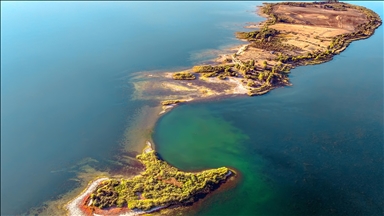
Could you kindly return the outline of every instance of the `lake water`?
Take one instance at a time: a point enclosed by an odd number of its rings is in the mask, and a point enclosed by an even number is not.
[[[152,101],[134,100],[132,80],[139,71],[158,71],[189,67],[198,62],[214,57],[215,51],[240,42],[234,38],[234,31],[242,30],[246,22],[256,22],[262,19],[254,15],[255,4],[250,2],[109,2],[1,2],[1,129],[1,215],[21,214],[79,186],[77,176],[85,170],[92,172],[92,168],[101,172],[108,172],[114,169],[117,155],[124,149],[132,149],[136,151],[144,143],[132,143],[127,136],[130,129],[135,126],[143,107],[155,106]]]
[[[117,157],[125,149],[136,151],[144,143],[133,143],[126,134],[134,128],[144,107],[156,106],[153,101],[134,100],[132,82],[139,71],[170,70],[188,67],[213,57],[218,49],[241,43],[234,38],[234,32],[241,30],[246,23],[263,20],[253,13],[258,3],[249,2],[1,2],[1,9],[1,114],[1,215],[21,214],[82,185],[76,179],[84,172],[111,172],[120,167],[115,165],[122,162]],[[179,211],[185,214],[313,214],[377,214],[383,212],[383,49],[383,32],[381,26],[372,38],[354,43],[331,62],[321,65],[296,68],[292,73],[292,87],[277,89],[261,97],[242,97],[183,105],[166,114],[156,125],[153,137],[157,149],[165,160],[184,170],[196,170],[221,166],[231,166],[241,173],[240,183],[230,190],[215,194],[194,207]],[[382,2],[361,3],[374,10],[382,16]]]
[[[191,103],[177,107],[159,120],[155,128],[154,139],[161,157],[178,168],[192,171],[223,166],[233,167],[241,173],[240,181],[235,187],[215,194],[193,206],[177,211],[181,215],[376,215],[382,215],[384,211],[383,177],[383,29],[381,26],[371,38],[353,43],[340,55],[335,57],[333,61],[321,65],[300,67],[291,71],[292,87],[281,88],[259,97],[250,97],[233,98],[208,102]],[[364,4],[373,9],[382,16],[382,2]]]

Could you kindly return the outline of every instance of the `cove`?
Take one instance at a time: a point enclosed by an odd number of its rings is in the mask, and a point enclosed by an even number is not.
[[[199,204],[179,210],[181,214],[192,215],[364,215],[377,215],[383,213],[383,133],[383,28],[379,27],[371,38],[353,43],[342,53],[330,62],[320,65],[299,67],[291,71],[291,81],[294,86],[276,89],[266,95],[255,97],[238,97],[207,102],[196,102],[179,106],[162,117],[157,123],[153,136],[157,150],[163,159],[182,170],[196,170],[219,166],[229,166],[241,171],[242,178],[236,187],[223,192],[216,193]],[[382,11],[377,7],[370,7],[382,16]]]

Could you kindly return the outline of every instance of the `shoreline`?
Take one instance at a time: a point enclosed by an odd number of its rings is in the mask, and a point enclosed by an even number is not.
[[[74,199],[70,201],[65,205],[65,209],[67,210],[67,214],[68,216],[72,215],[81,216],[86,216],[88,215],[84,213],[84,209],[82,207],[83,203],[90,207],[90,203],[87,204],[83,202],[85,202],[86,198],[90,196],[90,195],[99,185],[102,182],[109,179],[108,177],[100,177],[102,178],[98,178],[95,180],[91,180],[88,184],[87,188],[82,192]],[[155,208],[148,211],[131,211],[121,210],[118,214],[122,216],[129,216],[140,215],[153,212],[168,207],[166,206],[160,206]],[[96,216],[103,215],[105,214],[100,214],[94,213],[92,212],[91,214]]]
[[[345,3],[308,3],[283,2],[279,3],[266,3],[262,6],[257,6],[256,14],[267,19],[257,24],[262,29],[251,32],[237,32],[237,38],[248,43],[231,48],[234,52],[231,56],[224,54],[219,55],[212,64],[196,66],[182,71],[164,74],[165,84],[157,89],[171,91],[172,98],[182,100],[187,98],[197,100],[225,95],[247,94],[251,96],[263,95],[276,88],[292,85],[289,80],[290,70],[299,66],[319,64],[332,60],[334,56],[339,54],[343,51],[354,41],[369,38],[382,23],[381,18],[371,10],[364,7]],[[332,21],[317,17],[325,17],[324,14],[337,15]],[[357,21],[340,23],[340,20],[348,20],[351,16]],[[171,76],[176,73],[188,77],[184,80],[183,76],[175,78]],[[297,13],[303,13],[304,18],[295,17]]]
[[[199,100],[217,98],[222,96],[237,95],[243,95],[248,94],[249,90],[244,84],[241,79],[231,77],[224,81],[232,84],[231,89],[223,94],[217,93],[214,90],[205,96],[193,98],[191,99],[185,100],[181,103],[187,102],[193,100]],[[335,50],[331,57],[320,61],[313,61],[312,59],[304,61],[299,61],[292,64],[292,68],[299,66],[310,64],[318,64],[326,62],[332,60],[332,56],[340,53],[348,47],[350,43],[357,40],[366,39],[373,35],[375,29],[379,27],[381,24],[376,26],[371,35],[356,37],[357,38],[346,39],[342,46]],[[96,189],[97,185],[108,178],[101,179],[103,180],[97,179],[90,182],[88,188],[68,204],[72,208],[74,208],[81,203],[84,198],[91,193],[92,189]],[[279,87],[281,86],[267,86],[267,88],[262,88],[258,91],[248,95],[259,95],[264,94],[275,88]],[[158,114],[157,119],[163,114],[169,111],[176,106],[178,102],[177,103],[164,106],[162,111]],[[248,52],[247,51],[249,44],[241,46],[238,50],[236,54],[233,58],[235,59],[236,55],[241,55]],[[208,77],[204,80],[208,83],[221,83],[225,82],[219,80],[214,77]],[[121,215],[135,215],[148,213],[150,212],[129,212]],[[70,214],[74,215],[78,215],[80,209],[72,209],[68,210]],[[257,12],[260,16],[270,18],[269,16],[265,14],[261,11],[262,7],[259,7]],[[152,212],[169,207],[167,206],[160,206],[150,211]],[[146,143],[149,148],[154,148],[154,145],[147,141],[150,144]],[[271,19],[267,19],[261,23],[266,23]],[[185,82],[187,87],[189,81],[180,81]],[[241,59],[239,63],[243,63]],[[259,13],[263,14],[264,16],[260,15]],[[193,87],[193,84],[189,85]],[[77,214],[72,214],[75,212]],[[243,74],[246,75],[247,73]]]
[[[218,189],[230,179],[237,174],[236,170],[223,167],[222,168],[190,172],[185,172],[185,177],[181,178],[191,178],[188,176],[195,176],[198,180],[192,180],[195,181],[201,181],[201,176],[205,178],[203,187],[199,186],[195,191],[195,186],[188,186],[192,187],[194,192],[192,192],[186,197],[168,201],[151,207],[142,209],[128,205],[116,207],[116,206],[104,208],[95,207],[96,200],[99,200],[98,196],[105,196],[98,193],[105,193],[105,186],[110,186],[115,185],[118,179],[113,177],[101,177],[89,182],[87,187],[75,198],[68,202],[65,206],[68,215],[84,216],[93,215],[130,215],[139,215],[151,213],[171,206],[176,207],[180,207],[186,204],[201,200],[200,194],[204,196]],[[156,165],[154,166],[160,165],[160,176],[162,172],[173,172],[179,176],[183,172],[169,165],[163,160],[159,158],[153,148],[153,144],[148,140],[142,154],[137,157],[145,166],[147,168],[139,175],[135,176],[133,180],[128,180],[120,179],[122,185],[124,181],[134,181],[134,179],[138,180],[140,178],[146,179],[148,175],[151,176],[152,172],[150,166]],[[171,185],[175,184],[178,188],[180,184],[184,184],[186,183],[181,183],[173,177],[170,179],[159,179]],[[144,197],[144,192],[140,192],[138,196],[140,197],[139,200],[133,200],[131,201],[139,202],[148,199]],[[214,178],[210,180],[207,176],[213,174]],[[97,194],[95,198],[95,192],[97,188]],[[159,171],[157,168],[155,172]],[[161,165],[162,162],[165,165]]]
[[[106,177],[102,177],[95,180],[92,180],[88,185],[84,191],[79,194],[76,198],[70,201],[65,205],[65,209],[68,211],[67,214],[68,215],[72,215],[83,216],[84,214],[80,207],[78,206],[82,205],[84,198],[85,198],[94,190],[95,190],[98,185],[103,181],[109,179]]]

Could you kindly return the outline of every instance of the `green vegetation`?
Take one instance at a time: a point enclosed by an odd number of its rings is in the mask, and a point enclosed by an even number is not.
[[[219,75],[219,73],[217,72],[212,72],[208,73],[203,73],[202,76],[205,77],[215,77]]]
[[[366,8],[345,3],[331,2],[317,2],[313,3],[301,2],[283,2],[279,3],[265,3],[261,9],[269,18],[259,30],[248,32],[237,32],[236,36],[241,39],[245,39],[251,43],[246,48],[250,47],[260,49],[264,51],[270,51],[270,55],[257,59],[253,59],[245,62],[238,58],[238,53],[233,53],[232,60],[233,64],[223,64],[215,66],[209,65],[202,65],[193,67],[193,72],[200,73],[202,77],[216,77],[219,79],[225,79],[230,76],[235,76],[243,79],[243,83],[250,87],[249,95],[257,95],[264,94],[277,86],[290,85],[288,75],[291,69],[296,66],[311,64],[317,64],[331,60],[334,55],[338,54],[346,48],[352,41],[369,37],[382,22],[379,16],[374,12]],[[353,33],[342,34],[332,38],[314,36],[314,39],[323,41],[326,40],[331,41],[330,45],[324,49],[318,44],[307,41],[307,43],[317,46],[318,50],[309,49],[312,51],[305,53],[303,48],[291,44],[285,43],[290,38],[289,34],[297,35],[297,32],[280,32],[270,26],[277,23],[281,23],[304,24],[287,15],[274,13],[274,7],[279,5],[288,5],[298,7],[309,7],[313,6],[329,10],[341,11],[349,9],[349,8],[359,10],[367,16],[368,22],[358,25]],[[260,63],[255,65],[255,60]],[[265,60],[269,60],[268,64]]]
[[[239,39],[245,39],[249,41],[262,40],[266,40],[270,42],[274,36],[278,35],[279,33],[279,31],[271,28],[269,28],[266,26],[265,26],[260,30],[258,30],[250,32],[237,32],[236,35]]]
[[[198,73],[206,73],[219,72],[220,68],[217,68],[213,66],[209,65],[201,65],[199,66],[195,66],[191,69],[195,72]]]
[[[296,46],[288,44],[282,43],[284,39],[281,37],[279,37],[280,33],[279,31],[272,28],[269,28],[268,26],[275,23],[275,20],[273,23],[269,22],[270,18],[264,25],[261,30],[258,30],[250,32],[238,32],[236,33],[236,37],[240,39],[245,39],[247,40],[251,43],[250,46],[261,49],[269,51],[283,52],[288,50],[293,51],[302,51],[302,49]],[[273,17],[275,17],[270,19],[275,19],[276,15],[273,14],[269,16]],[[278,22],[282,22],[281,20]],[[286,22],[288,21],[283,21]]]
[[[224,80],[226,79],[226,76],[224,74],[220,74],[218,77],[219,79]]]
[[[273,7],[272,9],[272,4],[270,3],[263,3],[262,12],[267,15],[270,15],[272,13]]]
[[[324,2],[316,3],[294,2],[284,2],[280,3],[265,3],[261,9],[263,13],[269,16],[268,20],[264,24],[260,30],[249,32],[239,32],[235,35],[241,39],[245,39],[250,42],[250,46],[256,48],[271,52],[276,55],[275,60],[279,63],[276,65],[269,66],[266,61],[263,61],[260,69],[264,71],[258,71],[259,68],[253,66],[253,64],[244,63],[237,59],[236,69],[246,78],[248,86],[252,87],[248,94],[251,96],[265,94],[276,86],[281,85],[290,85],[288,75],[292,67],[300,65],[317,64],[331,60],[333,56],[344,50],[352,41],[367,37],[373,34],[374,30],[381,24],[381,20],[379,16],[371,10],[358,6],[342,3],[332,2],[334,3]],[[268,26],[279,22],[286,23],[295,23],[295,21],[289,17],[279,15],[274,13],[274,7],[278,5],[288,5],[298,7],[306,7],[313,4],[318,5],[322,8],[338,11],[342,11],[351,8],[359,10],[367,16],[369,22],[359,25],[354,33],[343,34],[333,38],[329,47],[325,50],[316,50],[303,54],[303,49],[299,47],[281,42],[286,40],[280,32]],[[293,51],[289,53],[302,53],[298,55],[287,54],[287,51]]]
[[[195,66],[191,69],[195,72],[198,73],[211,73],[215,72],[216,73],[220,73],[230,69],[230,68],[235,65],[232,64],[229,64],[225,65],[216,65],[218,66],[204,65]]]
[[[191,73],[187,72],[176,72],[178,73],[174,73],[172,76],[173,79],[178,80],[193,80],[197,78]]]
[[[273,6],[280,4],[287,4],[302,7],[318,3],[297,3],[290,2],[286,3],[266,4],[262,9],[265,14],[269,15],[271,21],[267,21],[261,30],[250,32],[241,32],[236,35],[240,38],[245,39],[251,42],[251,46],[269,51],[276,57],[277,65],[269,59],[269,64],[263,59],[257,59],[244,62],[236,58],[236,54],[232,55],[234,64],[224,64],[215,66],[209,65],[193,66],[192,71],[204,77],[217,77],[224,80],[229,76],[240,76],[249,88],[248,96],[265,94],[277,86],[290,85],[288,75],[293,66],[308,64],[317,64],[328,60],[345,49],[352,41],[369,37],[382,22],[379,16],[372,11],[363,7],[351,5],[344,3],[320,3],[321,7],[334,10],[342,10],[349,8],[360,10],[368,17],[368,22],[357,26],[355,32],[339,35],[333,38],[329,46],[324,50],[316,50],[303,54],[303,50],[292,45],[282,44],[278,31],[267,27],[272,23],[287,21],[273,14]],[[145,166],[145,170],[139,175],[129,179],[111,179],[103,181],[91,194],[86,202],[92,207],[103,209],[113,207],[126,207],[132,210],[149,210],[153,208],[181,204],[187,204],[196,201],[201,195],[206,194],[215,189],[229,177],[234,172],[225,167],[195,173],[183,172],[161,160],[155,152],[149,147],[141,154],[136,157]],[[173,73],[173,78],[179,80],[197,79],[193,73],[185,72]],[[184,102],[184,100],[167,100],[160,103],[164,106]],[[286,50],[296,50],[299,55],[288,55]],[[255,65],[255,60],[262,62],[260,66]]]
[[[340,4],[323,4],[321,7],[325,9],[330,9],[336,11],[347,11],[348,6],[347,8],[346,5],[342,3],[338,3]]]
[[[88,201],[91,201],[91,206],[103,209],[111,207],[127,207],[132,210],[136,209],[143,210],[149,210],[154,207],[165,206],[176,204],[184,204],[193,202],[198,199],[198,194],[205,194],[216,188],[232,174],[228,168],[224,167],[204,171],[197,173],[193,173],[183,172],[171,166],[164,161],[160,159],[154,151],[150,149],[148,152],[138,155],[137,158],[145,166],[145,170],[141,174],[130,179],[111,179],[103,181],[90,196]]]
[[[184,100],[165,100],[167,101],[163,101],[160,103],[164,106],[175,104],[181,103],[186,101]]]
[[[267,62],[264,60],[262,65],[263,69],[266,69],[267,67]]]
[[[215,66],[207,65],[194,66],[192,69],[194,72],[203,74],[202,75],[202,77],[218,77],[218,78],[223,80],[226,79],[227,76],[237,76],[238,74],[237,72],[232,70],[232,67],[236,65],[232,64],[227,64],[225,65],[219,65]]]
[[[262,49],[267,51],[282,52],[290,50],[291,51],[302,51],[302,49],[294,45],[283,43],[278,39],[275,40],[271,39],[273,42],[271,43],[267,41],[259,40],[252,41],[251,46],[257,48]]]
[[[318,50],[302,55],[295,55],[297,56],[283,54],[284,50],[298,51],[302,51],[301,48],[290,45],[282,44],[277,38],[271,43],[267,43],[262,40],[256,40],[248,39],[253,42],[251,46],[269,51],[280,52],[275,60],[284,63],[294,65],[294,66],[312,64],[318,64],[332,59],[334,55],[338,54],[344,50],[352,41],[369,37],[373,33],[376,28],[382,24],[381,18],[376,13],[371,10],[361,6],[352,5],[345,3],[332,2],[334,3],[322,2],[309,3],[299,2],[300,3],[292,2],[280,2],[282,3],[265,4],[262,11],[270,17],[263,27],[265,29],[270,25],[277,22],[282,22],[277,19],[277,15],[273,13],[273,7],[277,5],[288,5],[300,7],[305,7],[309,5],[320,5],[321,8],[334,10],[337,11],[344,11],[349,8],[359,10],[366,15],[369,21],[366,23],[358,25],[355,31],[356,32],[339,35],[333,38],[330,44],[325,51]],[[263,65],[263,69],[267,67]]]
[[[289,81],[288,74],[290,72],[291,66],[288,64],[284,64],[280,62],[272,67],[267,68],[267,62],[263,61],[262,65],[263,71],[257,71],[255,66],[254,70],[246,70],[251,68],[252,61],[250,61],[244,65],[245,69],[244,77],[247,81],[247,86],[252,87],[248,94],[249,96],[265,94],[276,86],[279,85],[289,85]],[[242,71],[241,68],[240,66],[240,71]]]

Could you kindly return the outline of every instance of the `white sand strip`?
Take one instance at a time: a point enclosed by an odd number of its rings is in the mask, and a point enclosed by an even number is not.
[[[84,215],[80,208],[78,207],[83,203],[81,203],[83,199],[96,189],[96,188],[102,181],[107,180],[109,179],[105,177],[102,178],[100,178],[94,181],[90,184],[88,186],[81,194],[67,204],[65,207],[68,211],[68,215],[75,216],[82,216]]]

